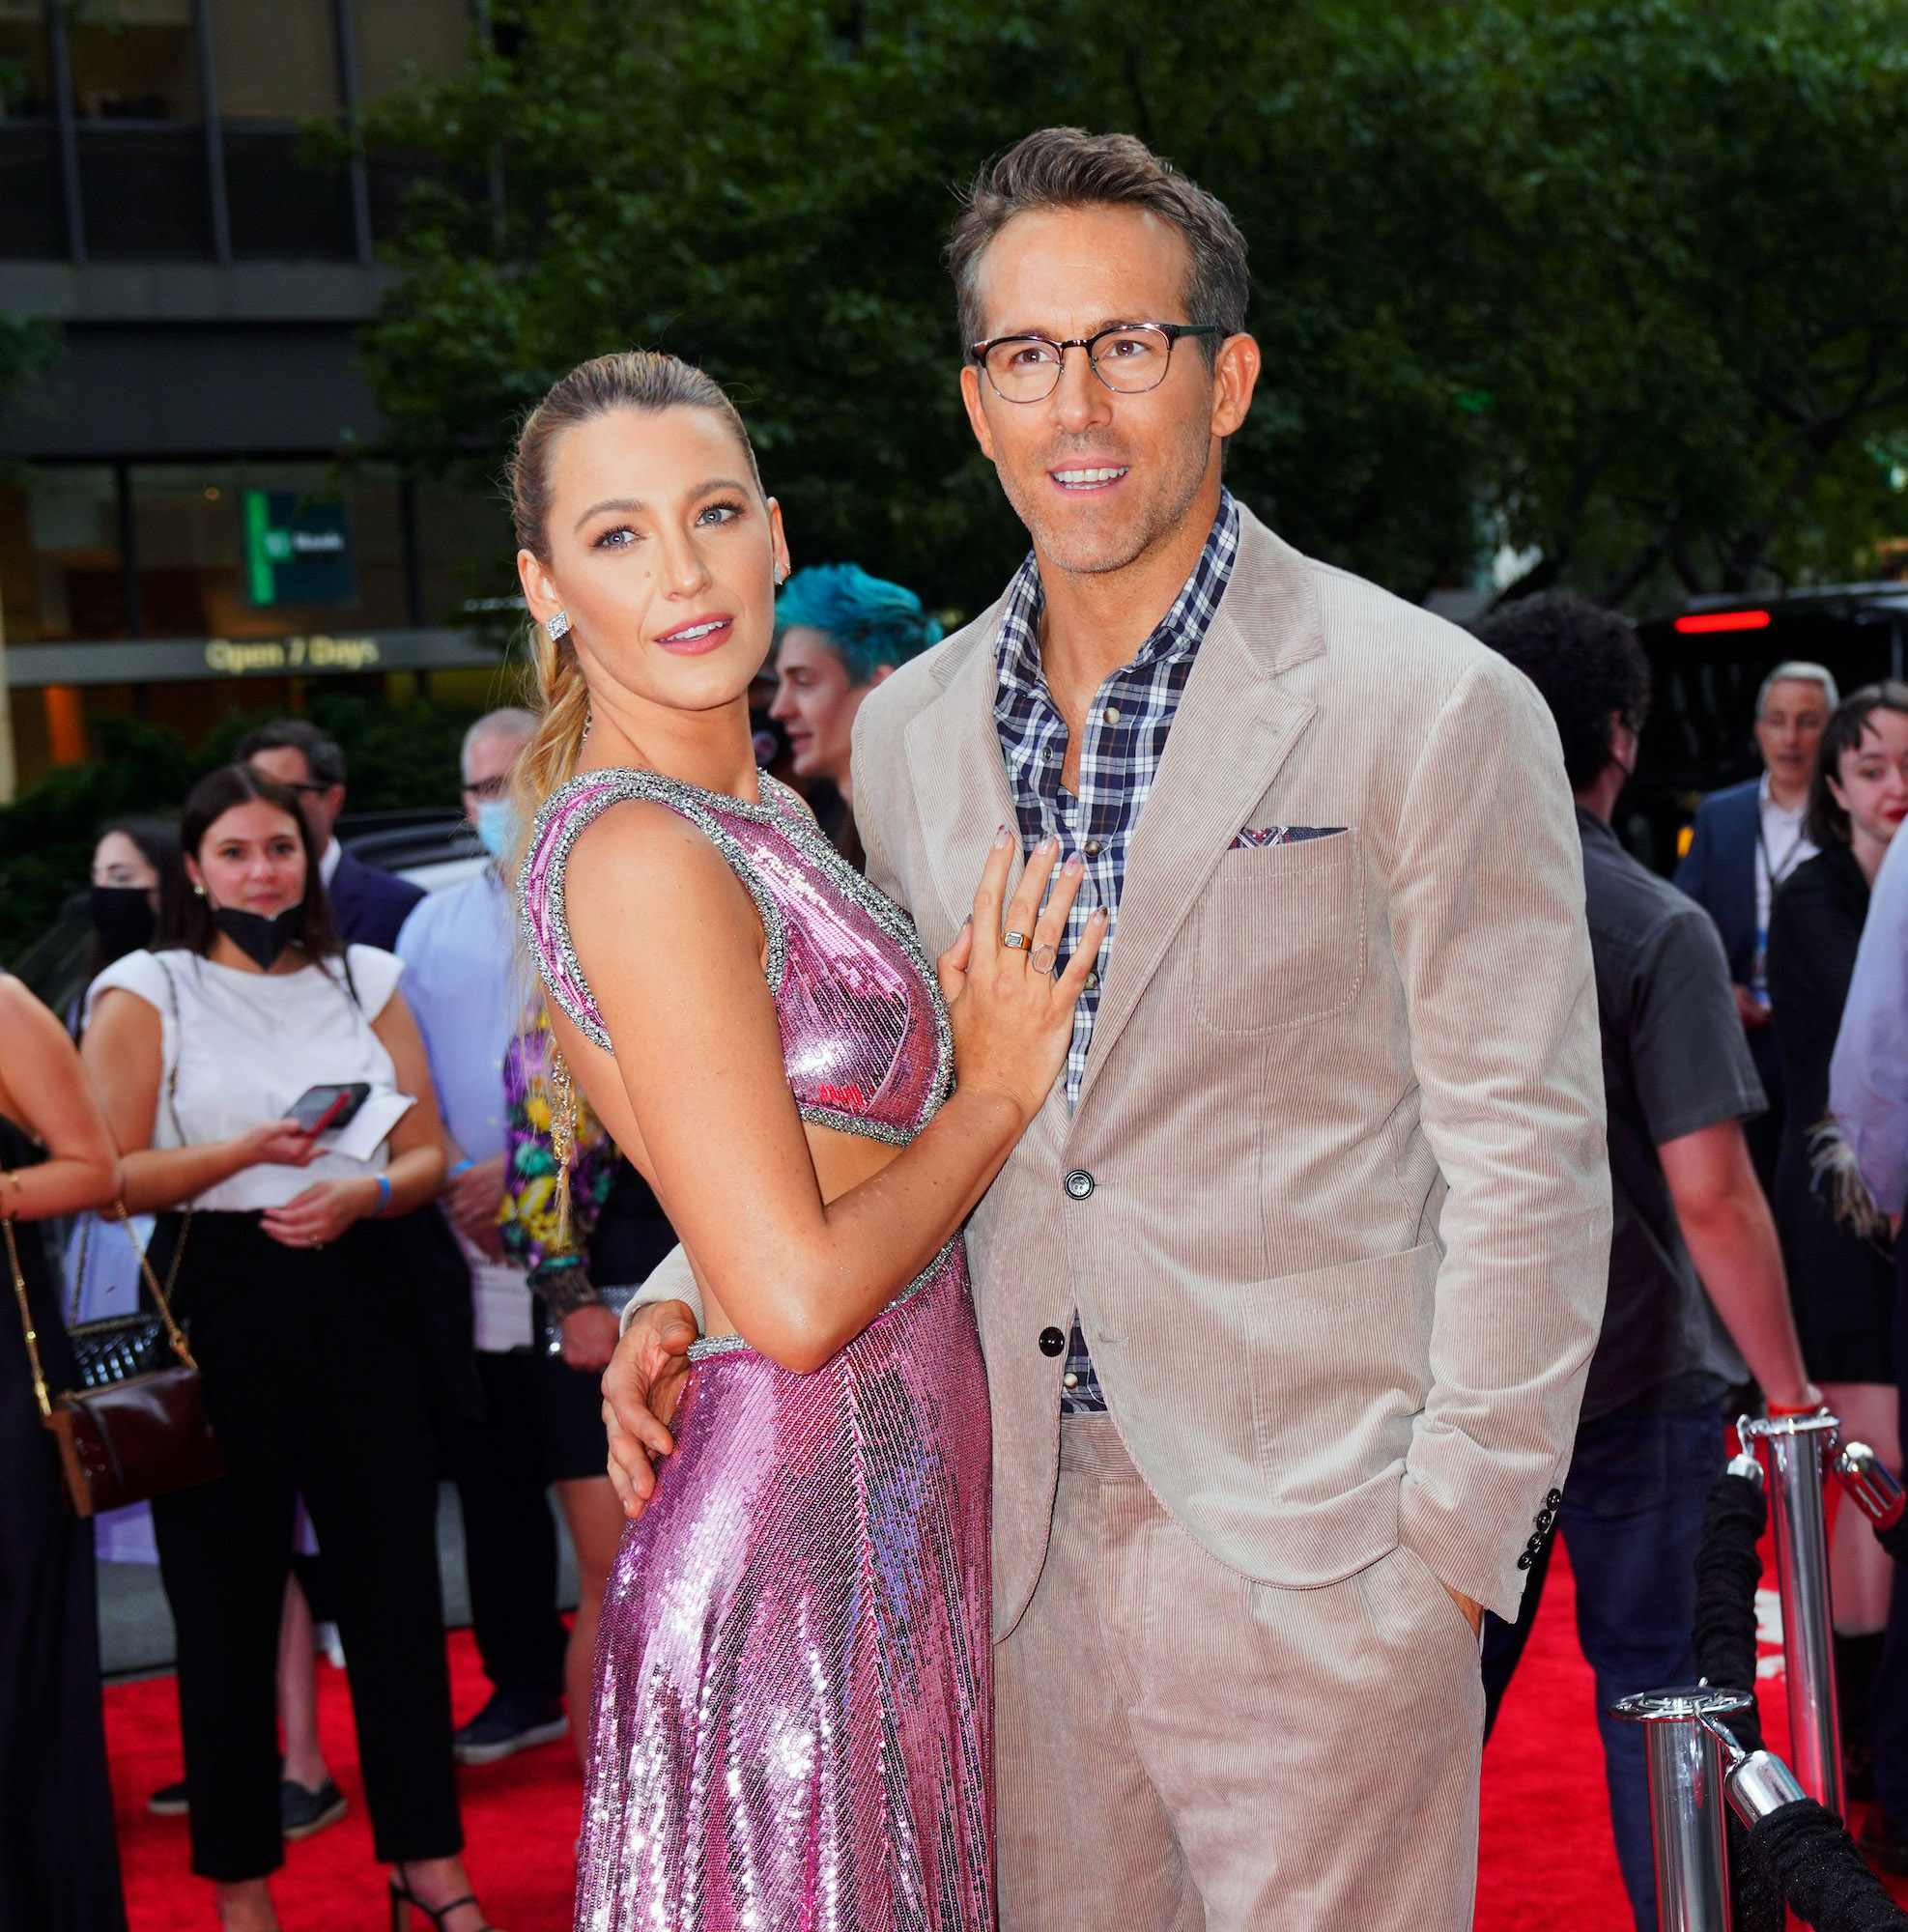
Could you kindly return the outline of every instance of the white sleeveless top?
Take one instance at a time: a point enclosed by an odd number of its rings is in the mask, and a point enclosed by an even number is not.
[[[229,968],[183,950],[135,951],[110,965],[91,983],[85,1000],[88,1023],[100,994],[117,987],[151,1004],[161,1019],[162,1069],[152,1146],[165,1148],[222,1141],[283,1116],[311,1085],[366,1082],[373,1090],[357,1123],[321,1138],[322,1152],[304,1168],[265,1163],[241,1171],[195,1200],[197,1208],[219,1211],[253,1211],[287,1203],[318,1179],[360,1177],[384,1167],[388,1151],[383,1139],[359,1151],[363,1129],[382,1120],[382,1136],[405,1111],[390,1056],[370,1027],[397,987],[404,967],[395,954],[355,944],[348,949],[349,978],[337,959],[280,976]],[[355,1144],[351,1152],[333,1145],[342,1136]]]

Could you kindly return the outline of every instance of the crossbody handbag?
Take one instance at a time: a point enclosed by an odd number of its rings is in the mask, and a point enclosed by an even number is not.
[[[71,1508],[82,1520],[221,1476],[226,1463],[206,1410],[203,1378],[157,1275],[131,1231],[124,1205],[115,1202],[115,1215],[139,1254],[140,1267],[157,1309],[157,1322],[143,1314],[86,1325],[72,1333],[81,1386],[50,1395],[43,1374],[23,1273],[20,1266],[13,1216],[0,1221],[26,1341],[35,1392],[43,1422],[58,1443],[64,1486]],[[160,1332],[173,1361],[164,1364],[157,1340]],[[184,1229],[169,1271],[175,1280]]]

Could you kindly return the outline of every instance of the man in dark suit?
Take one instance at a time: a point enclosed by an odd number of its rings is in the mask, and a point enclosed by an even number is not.
[[[315,844],[321,850],[320,872],[330,899],[334,923],[343,941],[394,951],[398,932],[411,911],[425,895],[421,888],[391,873],[365,865],[339,847],[332,829],[345,805],[346,765],[341,749],[327,734],[302,720],[277,720],[244,734],[236,750],[238,760],[291,787],[298,795]]]
[[[1674,884],[1708,909],[1723,937],[1740,1013],[1770,1106],[1747,1128],[1752,1160],[1766,1192],[1771,1189],[1782,1117],[1780,1066],[1770,1017],[1764,964],[1770,906],[1776,888],[1816,849],[1802,830],[1821,733],[1839,699],[1835,678],[1820,665],[1792,661],[1778,665],[1759,688],[1753,731],[1766,767],[1761,778],[1718,791],[1705,800],[1695,821],[1691,846],[1675,872]]]

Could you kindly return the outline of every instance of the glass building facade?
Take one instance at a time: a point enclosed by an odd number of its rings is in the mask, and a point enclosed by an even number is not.
[[[473,702],[495,659],[465,631],[467,605],[488,592],[508,534],[500,505],[361,459],[381,425],[354,360],[356,329],[375,312],[382,283],[373,249],[393,229],[416,162],[385,154],[354,165],[314,137],[416,75],[446,75],[466,60],[476,22],[470,0],[0,0],[0,311],[58,323],[66,351],[52,377],[0,416],[0,591],[18,781],[87,753],[89,720],[129,710],[197,737],[228,710],[294,707],[314,675],[366,688],[379,677],[422,675]]]

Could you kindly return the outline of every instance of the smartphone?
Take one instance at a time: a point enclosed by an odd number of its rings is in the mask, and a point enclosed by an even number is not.
[[[306,1090],[292,1106],[287,1116],[307,1133],[316,1134],[346,1125],[356,1115],[372,1090],[368,1083],[359,1082],[343,1085],[317,1085]]]

